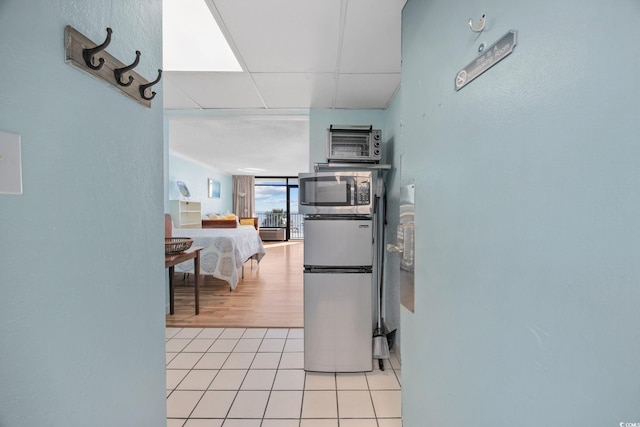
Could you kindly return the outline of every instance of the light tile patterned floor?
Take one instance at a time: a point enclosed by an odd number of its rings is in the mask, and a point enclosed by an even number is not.
[[[166,349],[167,427],[402,427],[401,406],[400,364],[392,351],[391,359],[386,361],[384,371],[379,371],[377,361],[373,364],[374,370],[366,373],[312,373],[303,371],[304,329],[214,328],[166,328]]]

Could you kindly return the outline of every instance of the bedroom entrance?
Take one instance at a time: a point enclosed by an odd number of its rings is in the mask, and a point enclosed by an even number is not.
[[[166,327],[259,327],[282,328],[303,328],[303,243],[300,239],[286,242],[264,242],[266,254],[258,266],[255,261],[247,261],[244,266],[244,277],[231,292],[228,283],[208,275],[201,276],[200,285],[200,314],[196,316],[194,312],[194,275],[185,276],[181,273],[174,275],[175,291],[175,314],[166,316]]]

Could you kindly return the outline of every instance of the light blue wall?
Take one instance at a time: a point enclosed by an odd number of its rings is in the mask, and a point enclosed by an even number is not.
[[[23,196],[0,195],[0,426],[27,426],[165,426],[164,322],[163,209],[163,167],[162,90],[159,86],[151,109],[140,106],[112,87],[64,63],[63,30],[69,23],[93,40],[103,41],[107,25],[113,28],[112,42],[107,50],[125,62],[132,59],[137,48],[143,53],[137,71],[151,81],[161,66],[161,1],[87,0],[33,1],[5,0],[0,2],[0,129],[22,135]]]
[[[402,310],[403,401],[405,426],[617,426],[622,422],[640,422],[640,309],[640,269],[637,257],[640,252],[640,156],[638,108],[639,82],[631,74],[640,67],[636,41],[640,38],[640,6],[636,0],[621,0],[608,4],[592,0],[522,2],[487,0],[481,5],[471,0],[409,0],[403,12],[403,56],[401,110],[402,177],[416,179],[416,314]],[[518,30],[518,43],[513,54],[458,92],[453,91],[455,73],[476,57],[479,43],[494,43],[510,29]],[[486,30],[477,36],[466,26],[470,16],[476,19],[484,12],[487,16]]]
[[[169,155],[169,177],[168,196],[169,200],[182,200],[183,198],[180,194],[176,184],[178,180],[185,182],[191,194],[190,200],[200,201],[202,205],[202,216],[211,213],[224,214],[233,212],[232,197],[232,177],[216,170],[193,161],[173,155]],[[220,198],[208,198],[208,178],[220,182],[221,187]]]

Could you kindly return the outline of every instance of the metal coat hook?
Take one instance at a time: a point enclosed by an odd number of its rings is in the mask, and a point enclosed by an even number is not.
[[[161,78],[162,73],[162,69],[158,69],[158,77],[153,81],[147,84],[141,85],[139,87],[140,96],[144,99],[147,100],[151,100],[155,97],[156,93],[156,92],[151,91],[151,96],[147,97],[145,93],[146,89],[151,87],[159,82]]]
[[[105,62],[104,58],[99,58],[99,62],[98,65],[94,65],[93,62],[94,56],[105,49],[109,44],[111,40],[112,29],[107,27],[107,37],[103,43],[93,48],[85,48],[82,53],[85,62],[87,66],[93,70],[100,70],[103,66]]]
[[[121,86],[129,86],[133,83],[134,79],[131,75],[128,78],[128,82],[121,81],[123,74],[131,70],[137,66],[139,62],[141,53],[139,51],[135,51],[136,57],[135,61],[131,64],[127,66],[120,68],[114,69],[114,75],[117,83]]]
[[[485,14],[483,14],[480,18],[477,25],[478,26],[474,25],[473,19],[469,18],[469,26],[472,31],[478,33],[482,31],[483,31],[485,24]]]

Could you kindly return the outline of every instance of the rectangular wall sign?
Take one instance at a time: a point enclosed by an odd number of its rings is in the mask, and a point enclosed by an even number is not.
[[[511,29],[499,40],[488,48],[486,48],[480,56],[457,73],[455,80],[455,89],[459,90],[465,86],[511,53],[516,44],[516,38],[517,32]]]

